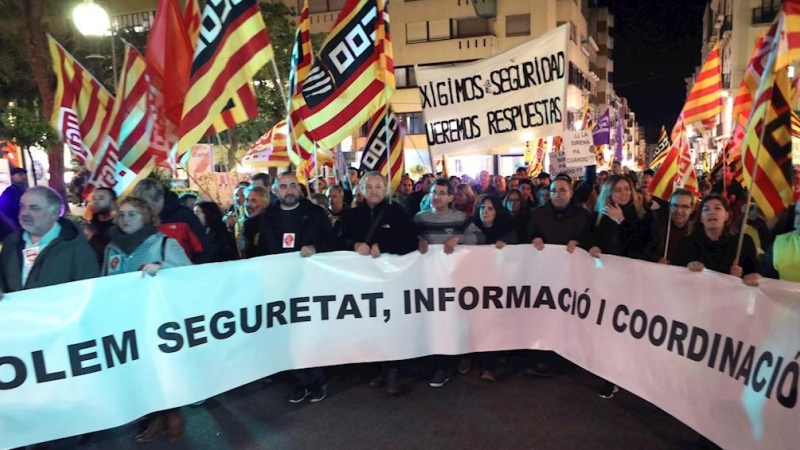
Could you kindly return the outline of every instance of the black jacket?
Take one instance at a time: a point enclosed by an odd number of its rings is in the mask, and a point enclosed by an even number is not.
[[[165,191],[164,206],[159,216],[162,225],[172,223],[185,223],[195,235],[202,246],[203,250],[197,254],[192,259],[192,264],[198,264],[206,263],[212,261],[212,257],[207,250],[208,246],[207,239],[204,228],[199,220],[192,210],[184,206],[180,203],[176,194],[169,190]]]
[[[532,211],[528,231],[528,236],[530,241],[536,238],[541,238],[546,244],[565,245],[572,240],[579,240],[582,232],[590,216],[589,211],[577,205],[573,199],[563,210],[556,209],[550,200],[545,206],[536,208]]]
[[[738,236],[733,234],[723,234],[718,241],[712,241],[705,233],[701,225],[694,232],[683,239],[680,243],[672,264],[678,266],[686,266],[691,262],[701,262],[708,269],[722,273],[729,274],[733,265],[738,244]],[[744,275],[757,272],[757,259],[755,246],[750,236],[744,235],[740,264]]]
[[[325,210],[305,199],[301,199],[299,206],[302,217],[295,232],[295,251],[299,251],[303,246],[313,245],[318,253],[336,250],[337,239],[329,219]],[[283,253],[283,238],[284,232],[280,217],[280,204],[269,206],[260,216],[260,222],[258,242],[252,256],[262,256]]]
[[[650,242],[651,222],[651,216],[646,213],[644,217],[639,218],[632,202],[622,208],[624,219],[621,224],[617,224],[614,220],[603,214],[598,224],[599,211],[592,212],[589,217],[579,240],[579,245],[584,249],[588,250],[595,246],[601,249],[602,253],[611,255],[627,257],[637,259],[647,259],[649,254],[647,250]]]
[[[85,239],[83,233],[69,220],[60,217],[58,222],[62,228],[59,236],[48,244],[41,252],[36,259],[25,284],[22,284],[22,254],[25,244],[22,238],[22,232],[16,232],[7,238],[0,253],[0,290],[5,293],[54,285],[85,279],[94,278],[100,276],[100,271],[95,254]]]
[[[355,243],[362,242],[371,245],[377,243],[382,253],[388,253],[402,255],[410,253],[418,249],[418,241],[414,223],[401,206],[397,204],[389,204],[384,201],[376,205],[374,209],[365,204],[361,205],[344,213],[341,220],[343,234],[342,239],[344,250],[353,251]],[[367,241],[367,235],[375,219],[379,219],[371,237]]]

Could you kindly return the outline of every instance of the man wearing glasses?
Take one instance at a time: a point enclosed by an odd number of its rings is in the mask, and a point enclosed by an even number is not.
[[[655,241],[650,243],[656,254],[656,260],[660,263],[665,264],[669,264],[676,252],[680,241],[691,232],[690,220],[695,206],[695,198],[691,192],[685,189],[680,188],[675,190],[670,199],[670,223],[659,220],[653,221],[654,229],[652,235]],[[667,231],[669,229],[669,240],[667,243]],[[667,251],[665,256],[665,246]]]
[[[550,200],[543,206],[534,209],[531,214],[531,220],[529,224],[529,235],[535,248],[542,250],[545,244],[563,245],[567,246],[567,251],[571,253],[577,245],[577,240],[589,216],[589,212],[575,203],[573,199],[573,186],[571,178],[567,175],[560,173],[549,186]]]

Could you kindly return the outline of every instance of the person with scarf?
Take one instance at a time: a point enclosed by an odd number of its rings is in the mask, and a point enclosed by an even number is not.
[[[159,218],[155,211],[144,200],[133,197],[126,197],[119,202],[114,226],[109,230],[110,242],[106,248],[102,272],[103,276],[120,274],[140,271],[154,277],[162,269],[192,265],[181,245],[175,240],[158,231]],[[149,416],[144,430],[134,438],[134,442],[149,442],[163,435],[172,441],[182,438],[184,431],[184,420],[178,408],[156,412]]]

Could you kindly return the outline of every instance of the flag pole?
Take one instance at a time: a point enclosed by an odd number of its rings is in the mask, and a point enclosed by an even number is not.
[[[392,202],[392,193],[391,189],[392,181],[391,154],[391,148],[389,132],[389,116],[391,109],[387,103],[386,109],[386,113],[384,117],[385,150],[386,154],[387,180],[387,193],[388,203],[391,204]],[[387,101],[388,104],[388,98]]]
[[[286,98],[288,97],[281,87],[282,82],[275,59],[276,58],[272,58],[271,63],[276,79],[278,85],[278,89],[280,93],[285,106],[287,126],[289,130],[287,137],[287,152],[291,155],[294,147],[298,142],[295,129],[292,125],[292,121],[290,115],[290,98]],[[314,148],[315,158],[316,156],[316,144]]]
[[[669,245],[671,229],[671,213],[668,219],[668,224],[665,242],[665,247],[663,257],[664,260],[667,260]]]
[[[736,255],[735,254],[734,264],[738,266],[740,261],[741,253],[743,245],[744,235],[744,231],[746,227],[753,196],[753,188],[755,180],[758,174],[758,163],[761,150],[766,129],[766,114],[765,116],[756,151],[754,161],[754,165],[748,188],[747,200],[742,220],[742,226],[740,227]],[[742,163],[744,168],[745,160],[745,155],[743,151],[742,158]]]

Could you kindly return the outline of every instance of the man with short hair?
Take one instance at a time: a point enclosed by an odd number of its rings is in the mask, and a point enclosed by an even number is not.
[[[160,222],[159,231],[176,240],[182,247],[193,264],[199,264],[212,261],[210,255],[205,252],[206,233],[204,228],[192,210],[181,205],[176,194],[167,188],[158,180],[147,178],[138,182],[133,191],[133,196],[141,198],[150,205],[159,216]]]
[[[419,251],[423,254],[427,253],[429,244],[444,244],[444,254],[452,254],[458,244],[473,245],[485,243],[485,237],[479,228],[467,218],[463,212],[452,209],[450,206],[454,199],[455,189],[447,179],[440,178],[435,180],[430,189],[432,209],[420,212],[415,216],[419,245]],[[443,386],[450,380],[452,368],[455,364],[450,356],[435,356],[430,359],[436,371],[429,382],[430,387],[438,388]]]
[[[621,175],[623,174],[622,169],[622,165],[620,161],[614,161],[612,162],[611,171],[612,175]]]
[[[278,204],[272,204],[266,208],[259,218],[258,242],[253,253],[248,255],[248,257],[297,252],[303,257],[309,257],[317,253],[332,251],[336,248],[336,237],[325,210],[319,207],[302,197],[299,181],[293,173],[286,172],[278,176],[275,190],[279,200]],[[327,395],[327,385],[322,367],[292,371],[300,383],[294,387],[289,399],[290,403],[299,403],[307,399],[312,403],[322,401]]]
[[[198,202],[199,198],[197,194],[193,192],[185,192],[179,195],[179,200],[180,204],[190,209],[193,209],[195,204]]]
[[[19,220],[23,230],[7,237],[0,253],[0,294],[48,286],[97,277],[101,274],[95,255],[79,229],[70,220],[59,217],[66,206],[60,196],[51,188],[43,186],[35,186],[24,193],[19,202]]]
[[[394,202],[399,204],[405,211],[408,211],[408,202],[412,193],[413,195],[414,184],[410,177],[404,175],[401,179],[400,184],[397,190],[394,194]]]
[[[251,182],[253,186],[259,186],[269,190],[271,186],[271,180],[269,174],[265,173],[255,173],[251,178]]]
[[[479,173],[475,184],[471,185],[476,195],[486,194],[489,195],[499,196],[497,189],[492,185],[492,175],[488,171],[484,170]]]
[[[329,209],[331,212],[331,218],[334,222],[342,217],[345,212],[351,209],[349,205],[344,200],[344,189],[342,186],[334,184],[329,187],[327,192]]]
[[[114,226],[113,219],[113,214],[117,197],[114,190],[106,187],[99,187],[94,189],[90,195],[89,204],[92,215],[90,222],[91,232],[91,237],[87,240],[90,246],[96,254],[99,266],[102,266],[104,256],[106,247],[110,241],[109,230]]]

